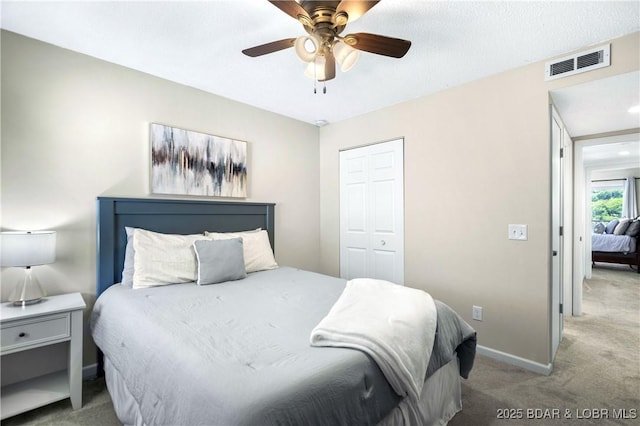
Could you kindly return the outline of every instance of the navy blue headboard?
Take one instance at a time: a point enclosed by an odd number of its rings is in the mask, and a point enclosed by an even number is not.
[[[275,250],[274,238],[275,234],[275,203],[220,202],[181,200],[97,197],[97,292],[98,296],[111,285],[120,282],[127,239],[125,230],[125,226],[142,228],[157,232],[179,234],[192,234],[206,231],[225,232],[240,231],[261,228],[268,231],[271,246]]]

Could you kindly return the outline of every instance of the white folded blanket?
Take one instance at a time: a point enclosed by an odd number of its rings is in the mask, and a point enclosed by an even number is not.
[[[311,332],[311,346],[322,346],[344,347],[358,349],[368,354],[374,359],[397,394],[409,397],[411,401],[417,402],[421,393],[434,341],[437,321],[437,311],[432,297],[426,292],[375,279],[355,279],[348,282],[345,289],[328,314]]]

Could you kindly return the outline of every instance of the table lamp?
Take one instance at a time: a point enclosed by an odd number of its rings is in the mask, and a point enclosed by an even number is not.
[[[37,279],[32,273],[31,267],[41,265],[53,263],[55,259],[56,233],[52,231],[14,231],[0,233],[0,254],[2,267],[25,267],[24,277],[18,282],[9,299],[15,306],[23,306],[40,302],[46,294]]]

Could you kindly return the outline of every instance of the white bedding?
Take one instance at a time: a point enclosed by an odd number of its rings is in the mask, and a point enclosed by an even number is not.
[[[344,288],[345,282],[339,279],[285,267],[251,274],[242,280],[204,286],[189,283],[137,289],[112,286],[99,297],[92,312],[91,325],[94,340],[104,353],[109,381],[119,381],[110,390],[119,419],[125,424],[168,425],[293,425],[376,424],[401,402],[373,360],[360,351],[341,348],[314,348],[308,343],[311,330],[325,316]]]
[[[400,402],[399,406],[395,409],[376,426],[420,425],[429,426],[444,426],[462,409],[461,384],[459,377],[459,358],[455,358],[446,365],[442,367],[426,380],[422,389],[418,406],[418,418],[409,416],[408,402],[406,399]]]
[[[592,251],[609,252],[621,252],[626,253],[631,252],[635,252],[636,248],[636,239],[626,235],[602,234],[592,234]]]
[[[387,281],[361,278],[349,281],[341,295],[330,311],[311,332],[311,345],[318,346],[345,347],[358,349],[370,355],[374,359],[397,394],[407,398],[410,418],[418,418],[418,405],[434,341],[437,322],[437,315],[435,303],[429,294],[420,290],[396,285]]]
[[[364,351],[333,347],[312,347],[309,343],[310,334],[331,309],[345,288],[345,280],[285,267],[251,274],[243,280],[205,286],[182,284],[140,289],[112,286],[98,298],[91,316],[92,337],[104,354],[106,378],[118,417],[125,424],[293,425],[376,424],[384,420],[387,425],[420,425],[443,424],[459,409],[459,375],[467,377],[472,366],[475,352],[475,331],[450,308],[435,300],[438,333],[428,346],[423,358],[430,362],[426,370],[429,377],[421,392],[418,407],[411,409],[408,396],[404,400],[394,390],[373,358]],[[405,309],[394,318],[395,326],[401,325]],[[447,374],[438,371],[445,365],[449,366]],[[418,371],[414,377],[426,376]]]

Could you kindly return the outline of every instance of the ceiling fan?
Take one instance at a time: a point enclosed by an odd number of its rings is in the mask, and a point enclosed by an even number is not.
[[[354,65],[358,55],[358,50],[401,59],[411,47],[411,41],[367,33],[356,33],[340,36],[347,24],[360,17],[376,5],[380,1],[353,0],[331,1],[303,0],[299,2],[292,0],[268,0],[275,6],[300,22],[308,34],[300,37],[284,39],[249,48],[242,51],[246,56],[255,57],[294,47],[299,58],[308,63],[305,74],[317,81],[327,81],[336,77],[336,60],[344,73]]]

